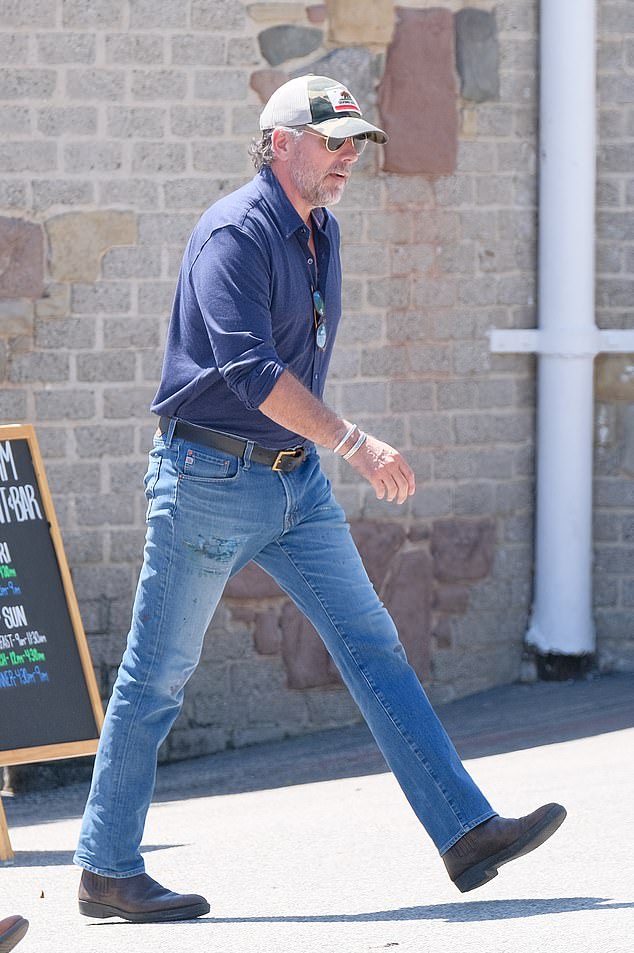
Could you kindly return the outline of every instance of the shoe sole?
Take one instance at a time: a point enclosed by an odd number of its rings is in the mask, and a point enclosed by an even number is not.
[[[151,922],[168,922],[195,919],[210,912],[210,907],[207,902],[195,904],[185,907],[177,907],[169,909],[157,909],[156,911],[136,913],[94,901],[79,900],[79,911],[81,915],[99,919],[118,917],[130,922],[140,923]],[[2,953],[4,948],[0,947],[0,953]]]
[[[0,953],[9,953],[26,934],[29,927],[29,921],[22,919],[5,933],[0,941]]]
[[[566,817],[567,812],[563,807],[556,805],[536,824],[505,849],[489,857],[463,872],[454,882],[460,891],[464,893],[483,885],[497,876],[499,867],[532,851],[545,842],[560,826]]]

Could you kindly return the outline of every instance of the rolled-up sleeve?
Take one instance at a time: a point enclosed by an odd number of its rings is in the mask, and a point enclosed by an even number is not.
[[[214,231],[203,246],[191,267],[189,278],[206,326],[217,367],[227,385],[249,410],[256,410],[270,393],[279,377],[287,366],[278,355],[273,338],[270,301],[271,263],[265,251],[254,238],[235,225],[226,225]]]

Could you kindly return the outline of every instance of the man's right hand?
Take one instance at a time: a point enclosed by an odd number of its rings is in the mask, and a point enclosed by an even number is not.
[[[373,486],[377,499],[385,499],[390,502],[395,501],[400,505],[415,492],[415,474],[403,456],[396,449],[369,434],[364,444],[348,461],[351,466]]]

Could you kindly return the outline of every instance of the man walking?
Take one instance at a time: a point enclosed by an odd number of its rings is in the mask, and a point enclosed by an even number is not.
[[[152,408],[160,418],[146,478],[147,538],[128,641],[106,717],[75,861],[83,868],[79,897],[80,912],[93,917],[118,916],[135,921],[184,919],[204,915],[210,907],[202,896],[174,894],[146,875],[139,847],[154,785],[157,751],[181,708],[185,684],[199,661],[203,638],[228,579],[251,559],[273,576],[316,627],[412,807],[442,855],[450,877],[465,892],[495,877],[499,866],[539,846],[562,824],[566,810],[552,803],[519,820],[499,817],[465,770],[407,661],[392,621],[368,579],[341,511],[320,468],[316,445],[337,453],[372,485],[378,499],[403,503],[415,490],[414,472],[399,452],[325,406],[321,398],[342,306],[338,224],[326,207],[338,201],[366,142],[385,143],[386,133],[365,120],[352,94],[336,80],[312,75],[292,80],[273,93],[260,118],[261,138],[252,151],[258,173],[250,183],[208,208],[195,228],[184,255],[168,335],[161,383]]]

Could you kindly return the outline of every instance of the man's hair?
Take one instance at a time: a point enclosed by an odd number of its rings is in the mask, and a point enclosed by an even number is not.
[[[257,171],[271,164],[275,157],[275,153],[273,149],[272,140],[273,129],[269,129],[262,132],[259,140],[253,140],[248,150]],[[290,135],[295,139],[299,139],[303,134],[303,129],[296,127],[278,126],[274,128],[281,129]]]

